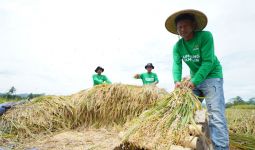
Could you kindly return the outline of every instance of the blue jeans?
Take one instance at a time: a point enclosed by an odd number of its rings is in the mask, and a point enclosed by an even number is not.
[[[219,78],[210,78],[212,79],[207,79],[203,82],[201,84],[197,85],[193,91],[195,94],[205,99],[208,113],[209,121],[209,127],[211,139],[215,150],[228,150],[229,148],[229,135],[226,121],[225,112],[225,102],[223,88],[223,79]]]

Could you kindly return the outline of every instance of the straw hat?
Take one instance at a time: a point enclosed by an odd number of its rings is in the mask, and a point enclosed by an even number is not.
[[[192,9],[184,9],[186,10],[182,10],[174,13],[168,17],[165,23],[165,26],[168,31],[174,34],[178,34],[177,31],[176,25],[175,22],[176,17],[182,14],[187,14],[185,13],[193,15],[197,25],[196,30],[199,31],[203,30],[206,27],[207,23],[207,18],[205,14],[200,11]]]

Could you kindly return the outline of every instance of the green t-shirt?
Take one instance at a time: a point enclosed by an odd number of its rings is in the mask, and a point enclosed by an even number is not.
[[[175,45],[173,51],[173,60],[174,58],[173,67],[173,73],[174,81],[176,82],[181,81],[182,75],[182,60],[188,65],[190,69],[191,81],[193,84],[198,85],[204,81],[205,79],[212,78],[223,78],[222,70],[222,66],[217,58],[214,53],[214,48],[213,37],[211,33],[207,31],[197,31],[192,39],[186,42],[183,38],[178,41]]]
[[[111,83],[110,80],[104,75],[100,75],[96,74],[94,75],[93,76],[93,81],[94,85],[97,85],[105,83],[110,84]]]
[[[142,81],[144,85],[151,84],[155,82],[158,82],[159,81],[156,73],[151,73],[153,72],[149,73],[144,73],[140,74],[139,78],[143,80]]]

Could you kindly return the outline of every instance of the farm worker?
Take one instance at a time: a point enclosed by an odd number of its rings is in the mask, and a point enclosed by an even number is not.
[[[137,74],[133,77],[136,79],[142,79],[143,85],[147,85],[151,84],[149,85],[154,85],[158,84],[159,80],[158,79],[157,74],[152,72],[152,69],[154,69],[154,67],[152,63],[148,63],[145,67],[145,68],[147,71],[146,73],[138,74]]]
[[[213,38],[212,34],[208,31],[201,31],[206,27],[207,23],[207,18],[205,14],[201,12],[196,10],[188,9],[189,10],[184,10],[174,13],[166,19],[165,25],[168,31],[181,37],[178,41],[173,48],[173,72],[172,70],[175,86],[176,88],[180,87],[180,82],[182,78],[182,60],[187,64],[190,69],[190,74],[191,78],[187,85],[187,86],[191,88],[196,95],[200,96],[205,98],[209,118],[209,127],[211,139],[215,150],[225,150],[229,149],[229,135],[226,121],[225,112],[225,103],[223,87],[223,78],[222,67],[214,52],[214,47]]]
[[[98,66],[95,70],[96,73],[98,73],[93,75],[93,79],[94,87],[95,85],[106,84],[111,84],[111,81],[104,75],[102,75],[102,72],[104,72],[104,69],[102,67]]]

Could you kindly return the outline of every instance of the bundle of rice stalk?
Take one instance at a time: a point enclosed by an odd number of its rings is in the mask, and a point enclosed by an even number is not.
[[[60,131],[64,129],[73,129],[83,125],[87,127],[96,126],[96,127],[105,126],[111,126],[115,124],[123,124],[130,118],[137,116],[146,109],[155,105],[157,100],[163,96],[166,92],[158,88],[149,86],[147,87],[117,84],[113,84],[111,85],[99,85],[87,90],[82,91],[76,94],[69,96],[46,96],[34,99],[30,102],[13,108],[1,117],[0,124],[0,132],[2,132],[4,136],[9,136],[13,135],[19,138],[26,137],[37,137],[38,134],[50,134],[53,132]]]
[[[64,96],[46,96],[42,97],[36,98],[34,100],[25,104],[17,106],[13,108],[8,111],[1,117],[0,126],[0,131],[6,135],[12,135],[17,136],[17,138],[31,137],[40,133],[45,134],[50,134],[51,132],[58,131],[64,129],[71,128],[77,119],[77,112],[74,103],[70,99],[70,97]]]
[[[159,101],[155,107],[151,108],[144,112],[137,118],[133,120],[129,123],[127,123],[128,128],[123,137],[123,142],[128,142],[138,147],[148,149],[170,149],[172,145],[176,145],[189,146],[192,141],[194,141],[194,137],[190,137],[189,130],[189,126],[192,125],[196,126],[194,118],[195,112],[201,108],[201,104],[197,97],[193,94],[192,90],[185,86],[185,80],[181,87],[176,89],[172,92]],[[198,128],[197,132],[201,132]]]
[[[70,96],[74,99],[79,99],[80,104],[78,104],[79,108],[78,115],[80,120],[80,124],[84,124],[86,126],[90,126],[99,127],[104,126],[123,125],[126,121],[138,116],[145,110],[155,105],[158,99],[162,98],[167,92],[164,90],[160,89],[155,86],[139,86],[119,84],[114,84],[110,85],[100,85],[86,91],[83,91],[77,94]],[[83,93],[86,92],[86,94]]]

